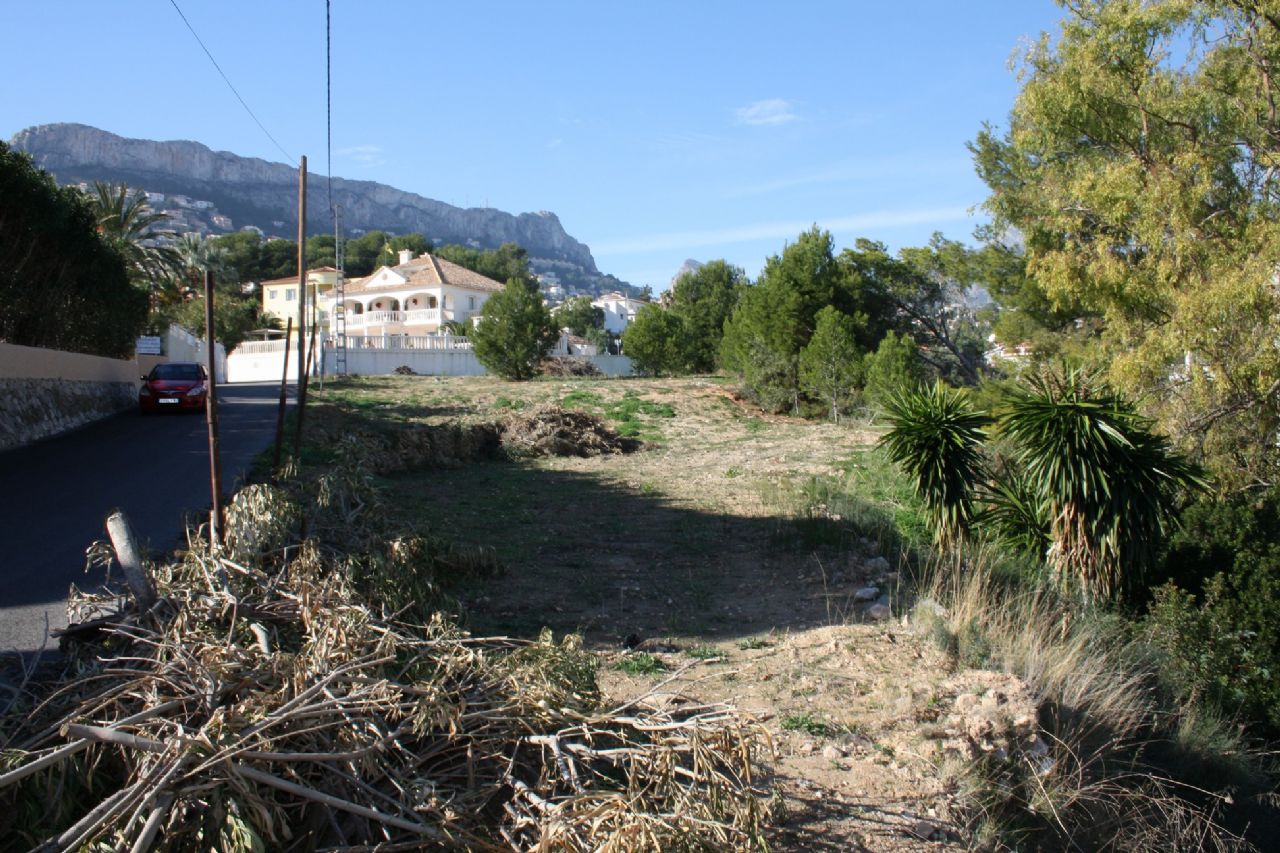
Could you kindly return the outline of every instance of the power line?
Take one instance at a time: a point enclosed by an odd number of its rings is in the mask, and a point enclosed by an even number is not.
[[[297,165],[295,158],[287,152],[267,129],[254,113],[236,89],[200,37],[175,0],[170,0],[171,4],[209,59],[235,97],[253,120],[289,162]]]

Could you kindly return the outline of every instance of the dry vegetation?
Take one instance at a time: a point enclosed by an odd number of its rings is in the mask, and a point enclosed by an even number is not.
[[[1089,625],[1069,625],[1048,601],[1020,599],[998,607],[982,572],[957,589],[941,581],[911,608],[920,579],[903,545],[919,533],[919,515],[862,427],[761,416],[716,380],[545,379],[517,385],[486,378],[399,377],[341,382],[316,395],[302,471],[330,471],[287,494],[261,485],[242,492],[227,553],[215,559],[197,551],[167,569],[168,611],[114,621],[76,653],[89,679],[68,685],[33,711],[11,765],[76,745],[77,756],[18,785],[26,808],[71,785],[81,814],[116,787],[111,828],[119,844],[137,839],[152,814],[175,834],[205,821],[201,843],[249,825],[273,848],[302,827],[326,836],[333,848],[406,838],[403,822],[427,824],[452,846],[563,849],[933,850],[1038,846],[1042,849],[1243,849],[1216,821],[1220,795],[1186,796],[1139,759],[1159,709],[1145,679]],[[175,797],[162,796],[167,772],[193,780]],[[304,519],[313,545],[281,549]],[[1185,718],[1187,752],[1211,729]],[[1110,833],[1108,843],[1077,843],[1090,827]]]

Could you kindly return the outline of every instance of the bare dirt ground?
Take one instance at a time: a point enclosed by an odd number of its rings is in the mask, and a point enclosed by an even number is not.
[[[970,846],[953,812],[953,768],[976,750],[999,748],[991,733],[1027,722],[1022,686],[1009,676],[957,668],[901,614],[897,558],[812,499],[814,478],[857,491],[862,470],[856,461],[877,438],[866,426],[820,423],[763,415],[713,380],[555,380],[516,384],[488,378],[397,377],[332,385],[319,399],[360,410],[391,425],[489,422],[551,402],[601,416],[613,426],[649,442],[646,449],[630,454],[467,462],[388,475],[394,511],[466,545],[493,549],[506,571],[460,591],[474,632],[529,636],[545,626],[558,632],[581,631],[602,656],[601,684],[610,701],[624,701],[660,686],[657,701],[724,701],[766,722],[777,753],[771,771],[781,811],[772,842],[778,850],[961,850]],[[818,525],[803,536],[797,518]]]

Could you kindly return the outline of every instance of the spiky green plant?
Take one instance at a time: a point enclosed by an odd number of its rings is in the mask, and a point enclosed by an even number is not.
[[[1095,374],[1076,367],[1030,377],[1028,390],[1014,397],[1001,421],[1001,431],[1019,446],[1019,460],[1035,492],[1040,495],[1049,525],[1049,543],[1045,559],[1056,581],[1063,586],[1076,585],[1086,599],[1112,599],[1125,583],[1135,583],[1153,559],[1172,520],[1179,491],[1203,485],[1196,467],[1173,449],[1166,438],[1152,432],[1152,424]]]
[[[890,457],[912,480],[917,493],[925,503],[938,546],[946,548],[964,536],[972,520],[974,487],[983,477],[983,462],[981,450],[985,427],[991,419],[971,408],[963,392],[936,382],[932,387],[892,395],[885,404],[886,418],[892,429],[880,439]]]
[[[998,457],[991,465],[990,477],[983,485],[981,499],[984,505],[975,518],[976,525],[1002,543],[1027,554],[1043,558],[1050,543],[1049,536],[1050,527],[1044,502],[1036,484],[1016,462],[1006,457]]]

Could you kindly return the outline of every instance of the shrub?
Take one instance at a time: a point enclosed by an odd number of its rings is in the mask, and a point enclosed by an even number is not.
[[[1202,500],[1185,513],[1185,527],[1174,540],[1162,571],[1171,580],[1156,590],[1147,621],[1154,642],[1168,655],[1168,674],[1174,683],[1211,701],[1226,714],[1244,717],[1266,736],[1280,737],[1280,545],[1274,533],[1280,529],[1280,490],[1274,489],[1262,499],[1239,497],[1224,501]]]
[[[1095,375],[1079,369],[1067,369],[1059,374],[1045,373],[1030,379],[1030,389],[1014,397],[1001,421],[1001,431],[1018,446],[1018,459],[1045,509],[1050,527],[1047,563],[1060,585],[1077,585],[1086,598],[1112,598],[1125,586],[1138,586],[1144,570],[1151,566],[1173,521],[1179,490],[1200,485],[1196,468],[1174,451],[1166,438],[1152,431],[1152,423]]]
[[[58,188],[49,174],[33,165],[30,157],[0,142],[0,340],[15,344],[67,350],[117,358],[129,356],[147,320],[148,300],[146,293],[130,283],[124,259],[98,236],[94,218],[82,193],[74,188]]]
[[[881,440],[893,462],[902,468],[915,485],[916,493],[926,504],[937,542],[945,547],[965,535],[973,515],[972,506],[973,487],[983,476],[981,447],[988,418],[970,408],[963,393],[937,382],[931,389],[894,395],[886,401],[887,416],[892,428]]]
[[[477,357],[487,369],[504,378],[514,380],[527,380],[537,375],[539,366],[547,351],[555,342],[559,334],[536,288],[517,278],[508,279],[504,290],[491,296],[483,307],[483,321],[477,324],[471,335]]]
[[[865,397],[868,403],[881,408],[893,395],[905,393],[918,387],[924,380],[924,368],[916,350],[916,345],[908,335],[889,332],[881,341],[876,351],[868,355],[865,361]]]

